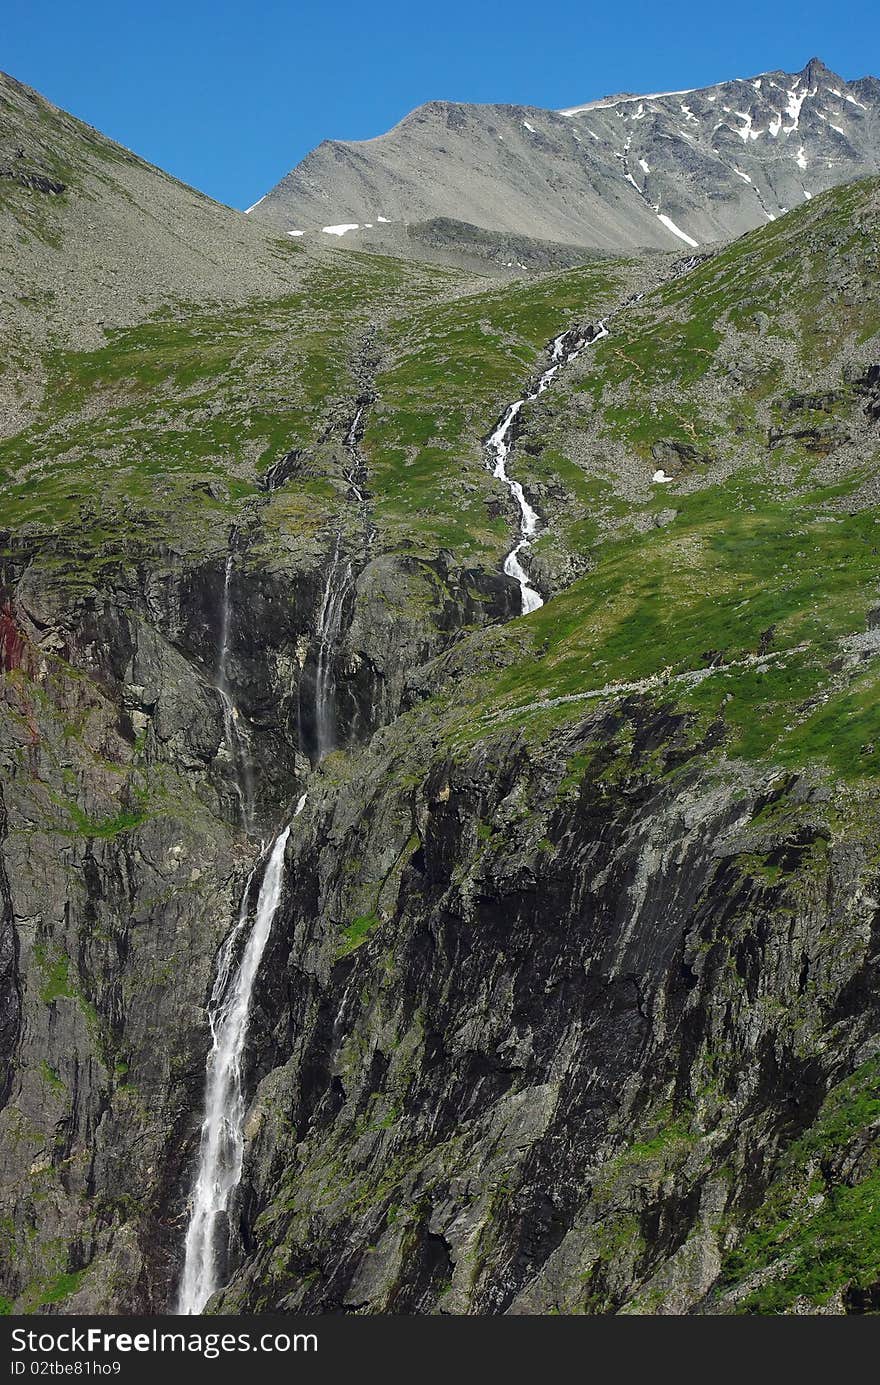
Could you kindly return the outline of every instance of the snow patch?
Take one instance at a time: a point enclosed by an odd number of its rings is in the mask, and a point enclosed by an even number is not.
[[[638,161],[640,166],[645,174],[649,174],[651,170],[648,164],[645,159],[641,158]]]
[[[696,248],[699,246],[699,242],[691,237],[677,226],[666,214],[657,213],[659,219],[673,234],[692,247]]]
[[[246,209],[244,214],[248,214],[251,212],[264,201],[268,195],[267,193],[251,206]]]
[[[652,478],[652,483],[657,484],[664,484],[671,483],[674,478],[667,475],[662,468],[654,472]]]
[[[526,129],[527,130],[532,133],[537,133],[536,129],[526,120],[523,120],[523,124]]]
[[[379,214],[376,219],[378,223],[389,224],[389,219]]]
[[[799,94],[795,91],[789,91],[788,96],[788,102],[785,109],[785,113],[789,116],[792,122],[790,126],[784,127],[786,135],[798,128],[800,115],[803,104],[809,93],[808,89]]]
[[[796,156],[796,162],[801,170],[805,170],[807,167],[807,159],[805,153],[804,145],[801,145]]]
[[[690,94],[699,89],[693,88],[675,91],[647,94],[643,96],[636,95],[632,96],[608,97],[598,99],[575,107],[558,110],[557,114],[568,117],[587,111],[617,106],[626,103],[651,101],[673,96]]]
[[[749,136],[752,126],[752,117],[750,113],[735,112],[736,117],[744,122],[743,127],[736,132],[745,144],[748,142]]]
[[[359,223],[344,223],[336,225],[330,225],[322,227],[322,232],[341,237],[349,231],[359,229]]]
[[[295,237],[300,237],[304,235],[304,232],[300,230],[290,230],[286,233],[290,236]]]
[[[749,184],[752,184],[752,180],[751,177],[734,166],[733,170],[735,174]]]

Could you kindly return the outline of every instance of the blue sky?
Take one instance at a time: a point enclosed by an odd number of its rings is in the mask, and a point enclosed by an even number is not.
[[[797,70],[814,54],[847,79],[880,71],[880,21],[877,0],[745,1],[708,5],[580,0],[444,0],[428,5],[378,0],[298,3],[266,0],[1,0],[0,67],[135,151],[222,201],[242,208],[253,202],[323,138],[367,138],[380,133],[424,100],[508,101],[556,108],[622,90],[651,91],[695,86],[778,67]]]

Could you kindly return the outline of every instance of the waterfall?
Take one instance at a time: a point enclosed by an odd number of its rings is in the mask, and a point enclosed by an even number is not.
[[[574,329],[567,330],[553,340],[549,349],[552,364],[541,374],[534,388],[508,406],[499,423],[486,442],[489,466],[494,476],[504,482],[517,503],[520,513],[520,539],[504,559],[504,573],[514,578],[520,585],[522,614],[528,614],[544,605],[542,596],[531,584],[529,577],[519,558],[520,553],[529,547],[538,527],[539,516],[526,499],[522,485],[508,476],[506,468],[513,444],[511,433],[514,422],[525,404],[538,398],[548,387],[560,369],[576,358],[585,347],[608,335],[606,324],[601,321],[596,327],[590,326],[581,333]]]
[[[318,650],[315,675],[314,712],[316,757],[318,762],[337,746],[337,727],[334,664],[334,656],[341,628],[345,601],[352,579],[352,563],[341,554],[341,536],[337,535],[332,563],[329,568],[317,624]]]
[[[308,737],[308,716],[300,720],[302,738],[311,740],[312,764],[317,764],[338,746],[338,722],[336,702],[336,659],[341,639],[346,600],[353,584],[354,571],[351,559],[345,557],[342,547],[344,529],[340,528],[336,533],[333,555],[328,568],[315,628],[316,647],[313,681],[301,683],[300,698],[305,690],[312,688],[312,737]],[[377,532],[369,519],[365,464],[358,445],[358,435],[369,399],[361,398],[342,442],[351,464],[342,470],[351,497],[357,502],[364,529],[363,547],[368,550]]]
[[[233,566],[233,548],[235,533],[234,529],[225,566],[220,635],[218,651],[215,687],[221,698],[223,708],[224,738],[232,766],[234,788],[239,801],[242,824],[246,831],[251,829],[253,809],[253,773],[249,749],[242,730],[240,715],[230,691],[227,672],[231,619],[230,585]]]
[[[352,465],[350,469],[344,472],[345,478],[358,503],[363,504],[366,498],[363,489],[364,479],[363,475],[364,469],[358,446],[358,430],[365,408],[364,403],[359,403],[343,444],[350,455]]]
[[[242,1061],[246,1043],[254,984],[281,897],[285,848],[292,828],[289,823],[275,838],[266,860],[251,930],[237,964],[236,960],[249,920],[248,901],[259,862],[248,878],[236,923],[220,949],[208,1012],[212,1043],[206,1066],[205,1102],[198,1166],[186,1238],[184,1268],[179,1292],[178,1311],[182,1315],[199,1314],[218,1287],[220,1231],[224,1228],[230,1197],[239,1182],[243,1165],[245,1103],[242,1088]],[[294,816],[301,812],[307,796],[301,795]]]
[[[511,443],[508,438],[513,423],[526,401],[524,397],[510,405],[498,426],[488,440],[487,448],[493,461],[493,475],[505,482],[518,504],[521,518],[520,527],[522,538],[506,556],[503,566],[504,572],[518,581],[520,586],[522,614],[526,614],[539,608],[543,603],[542,597],[530,584],[527,572],[520,562],[518,555],[529,543],[537,528],[538,515],[525,498],[521,484],[508,477],[506,471],[506,462],[511,450]]]

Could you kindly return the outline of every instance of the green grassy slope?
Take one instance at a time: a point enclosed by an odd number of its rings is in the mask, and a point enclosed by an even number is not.
[[[5,523],[18,531],[74,532],[85,549],[140,538],[144,545],[167,540],[184,547],[199,546],[240,517],[241,503],[258,494],[258,483],[270,464],[293,448],[314,447],[334,420],[342,430],[361,386],[352,373],[352,344],[378,311],[404,311],[450,286],[449,271],[417,268],[380,257],[340,255],[328,263],[311,263],[303,272],[300,292],[233,308],[164,312],[141,324],[114,332],[105,346],[93,351],[53,351],[46,356],[47,384],[32,425],[0,443]],[[323,474],[300,478],[271,502],[295,534],[318,527],[342,500],[333,487],[334,469],[328,465]]]
[[[586,694],[617,683],[657,680],[652,692],[691,712],[699,726],[721,721],[729,753],[794,765],[820,761],[833,775],[868,779],[880,770],[880,725],[876,712],[878,672],[868,620],[880,600],[880,530],[875,507],[880,438],[857,380],[880,355],[876,220],[880,191],[875,180],[830,192],[785,220],[747,236],[686,278],[652,292],[534,406],[510,469],[537,495],[549,474],[562,484],[548,538],[592,569],[497,640],[491,657],[511,660],[503,671],[480,676],[457,695],[469,704],[460,732],[468,739],[480,733],[473,702],[489,720],[500,712],[542,734],[550,723],[583,714]],[[651,485],[653,445],[678,438],[695,447],[671,485]],[[819,434],[768,445],[769,428],[810,429],[820,413]],[[819,410],[789,406],[803,392],[830,395]],[[823,432],[831,416],[839,429],[828,449]]]
[[[638,268],[623,262],[606,262],[544,276],[534,281],[489,291],[457,302],[432,305],[394,324],[386,336],[390,365],[377,379],[378,401],[369,418],[364,444],[369,461],[377,516],[397,542],[405,540],[430,546],[440,542],[468,556],[496,557],[507,547],[512,515],[491,515],[491,502],[501,500],[504,490],[484,476],[482,442],[507,403],[518,396],[534,373],[539,354],[550,339],[575,321],[598,318],[620,299]]]

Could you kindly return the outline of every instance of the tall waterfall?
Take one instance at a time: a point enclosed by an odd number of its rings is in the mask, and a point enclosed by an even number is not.
[[[251,828],[253,811],[253,772],[249,748],[241,727],[240,715],[231,693],[227,672],[231,619],[230,589],[233,566],[234,531],[225,566],[220,632],[215,685],[223,703],[224,737],[232,768],[234,788],[239,801],[242,824],[246,831]]]
[[[236,924],[220,949],[208,1014],[213,1043],[206,1064],[205,1106],[198,1165],[185,1244],[185,1260],[178,1301],[179,1314],[199,1314],[216,1289],[225,1245],[227,1211],[231,1194],[240,1180],[243,1162],[245,1103],[242,1087],[242,1063],[248,1031],[253,987],[282,893],[284,854],[291,828],[289,823],[275,838],[267,858],[258,895],[253,924],[242,952],[240,944],[249,922],[248,900],[257,865],[247,880]],[[298,803],[295,816],[304,808],[305,794]]]
[[[338,746],[338,726],[336,684],[336,665],[341,639],[346,600],[353,584],[354,570],[352,560],[346,557],[342,548],[344,528],[340,527],[336,534],[332,559],[328,567],[315,629],[316,648],[313,681],[303,686],[311,689],[312,761],[318,763]],[[356,502],[364,530],[363,549],[369,549],[376,532],[370,520],[366,484],[366,465],[359,447],[358,439],[369,400],[365,395],[357,402],[356,410],[343,438],[343,446],[349,462],[341,467],[349,495]]]
[[[526,403],[534,401],[546,390],[559,370],[578,356],[585,347],[608,335],[606,324],[601,321],[596,327],[590,326],[585,331],[569,330],[556,337],[550,345],[551,364],[540,376],[534,388],[508,406],[499,423],[486,442],[489,466],[494,476],[503,481],[516,501],[520,512],[520,539],[507,555],[503,565],[504,572],[519,582],[522,614],[527,614],[544,605],[542,596],[531,584],[528,574],[518,556],[529,547],[538,527],[539,516],[526,499],[522,485],[508,476],[506,467],[514,443],[511,433],[515,420]]]
[[[317,624],[318,649],[315,674],[314,712],[316,757],[319,761],[337,746],[336,696],[334,670],[334,659],[341,629],[346,597],[352,581],[352,563],[342,555],[340,535],[337,535],[333,559],[328,572]]]

